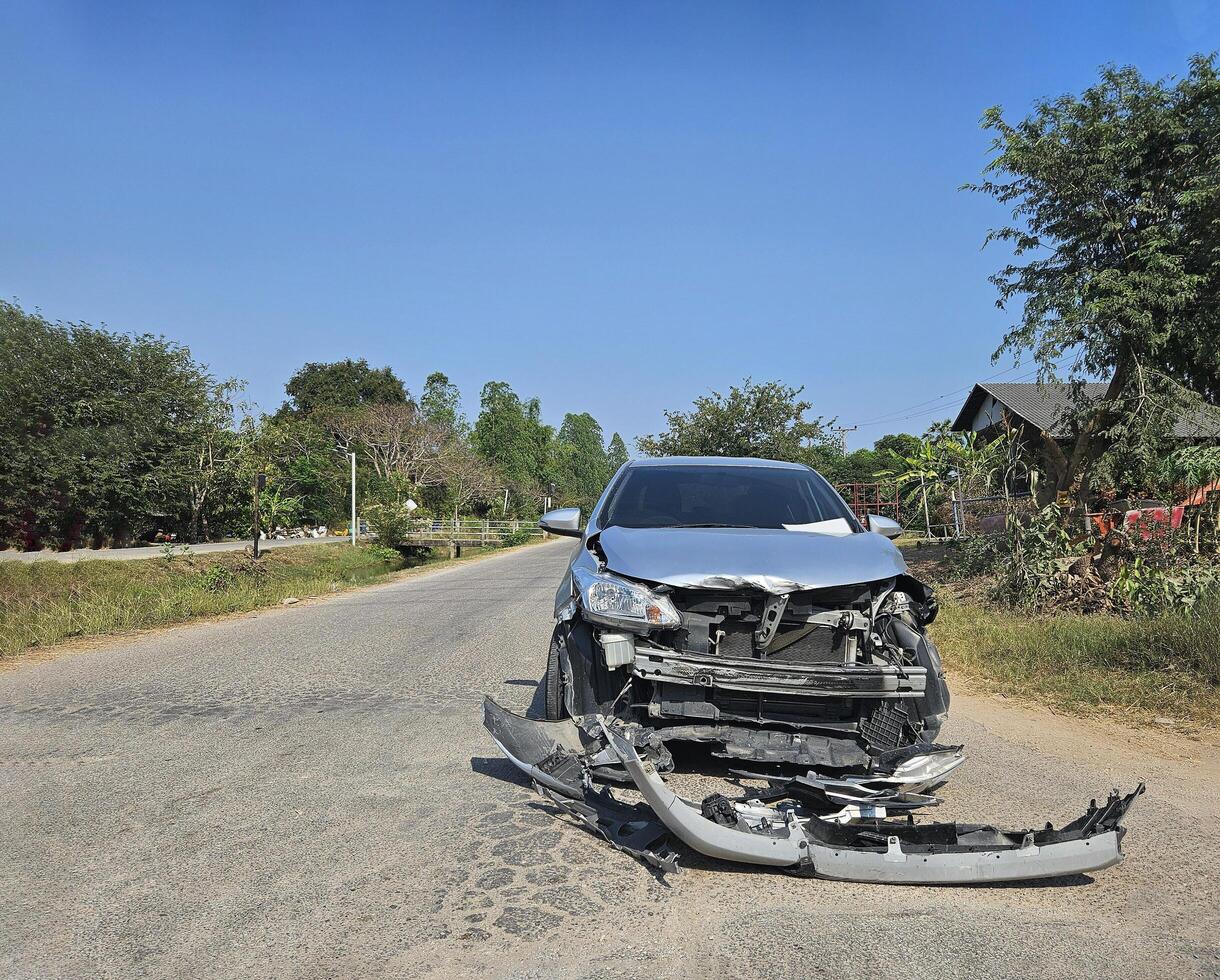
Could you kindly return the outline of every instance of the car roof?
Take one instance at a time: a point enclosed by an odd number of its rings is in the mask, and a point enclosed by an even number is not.
[[[673,456],[669,457],[649,457],[630,460],[627,465],[632,468],[639,467],[674,465],[741,466],[807,470],[809,468],[803,464],[787,461],[747,457],[683,456]]]

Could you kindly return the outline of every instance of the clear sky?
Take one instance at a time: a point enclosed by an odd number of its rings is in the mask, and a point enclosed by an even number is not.
[[[393,367],[415,393],[437,368],[458,382],[472,415],[484,380],[507,379],[522,396],[539,395],[548,422],[585,410],[628,438],[663,427],[662,411],[749,376],[805,385],[818,413],[865,425],[848,440],[854,446],[952,414],[958,400],[918,405],[1006,367],[988,361],[1006,324],[987,279],[1004,255],[979,249],[987,227],[1003,218],[991,202],[956,188],[979,175],[989,142],[977,119],[993,103],[1022,115],[1034,99],[1086,87],[1104,61],[1133,64],[1152,76],[1183,72],[1190,53],[1220,48],[1220,7],[1203,0],[1133,3],[543,3],[127,4],[0,0],[0,294],[54,318],[164,334],[189,346],[217,375],[242,377],[263,409],[279,406],[284,381],[301,362],[356,357]]]

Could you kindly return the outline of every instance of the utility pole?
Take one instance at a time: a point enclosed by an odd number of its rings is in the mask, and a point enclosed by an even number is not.
[[[266,473],[259,473],[256,477],[253,498],[253,555],[255,559],[259,558],[260,552],[259,548],[261,535],[260,518],[260,494],[266,484]]]
[[[850,427],[842,426],[832,426],[831,429],[838,434],[838,440],[841,453],[846,454],[846,433],[855,431],[859,428],[858,424]]]
[[[354,547],[357,542],[357,534],[358,530],[357,521],[356,488],[356,453],[349,453],[350,458],[351,472],[351,542]]]

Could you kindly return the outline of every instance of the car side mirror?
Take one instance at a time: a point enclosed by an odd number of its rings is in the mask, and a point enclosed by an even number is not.
[[[889,539],[895,539],[902,534],[903,528],[897,521],[881,515],[869,514],[866,519],[870,531],[881,534]]]
[[[556,509],[548,512],[541,517],[539,525],[543,530],[556,535],[578,537],[582,536],[581,523],[581,512],[578,507]]]

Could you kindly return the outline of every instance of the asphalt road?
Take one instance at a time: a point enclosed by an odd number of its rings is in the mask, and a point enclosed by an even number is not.
[[[1091,796],[1147,778],[1149,791],[1130,814],[1127,863],[1089,878],[1032,886],[956,889],[839,884],[714,864],[686,852],[683,872],[662,883],[636,862],[550,812],[498,755],[481,728],[480,699],[485,690],[519,708],[532,703],[549,632],[550,598],[572,544],[560,541],[289,608],[174,630],[0,670],[0,977],[336,977],[481,975],[485,977],[797,976],[974,977],[1208,976],[1217,973],[1220,843],[1215,746],[1066,721],[989,698],[958,698],[947,737],[967,743],[969,759],[947,788],[946,814],[1023,824],[1074,817]]]
[[[74,562],[91,559],[122,560],[132,560],[159,557],[164,554],[164,545],[152,545],[124,548],[92,549],[83,548],[66,551],[43,550],[31,552],[0,550],[0,561],[37,562],[45,561]],[[344,543],[348,541],[348,537],[328,536],[323,538],[273,539],[260,541],[260,550],[265,550],[315,544]],[[199,554],[239,551],[251,543],[249,539],[193,544],[187,546],[192,553]]]

